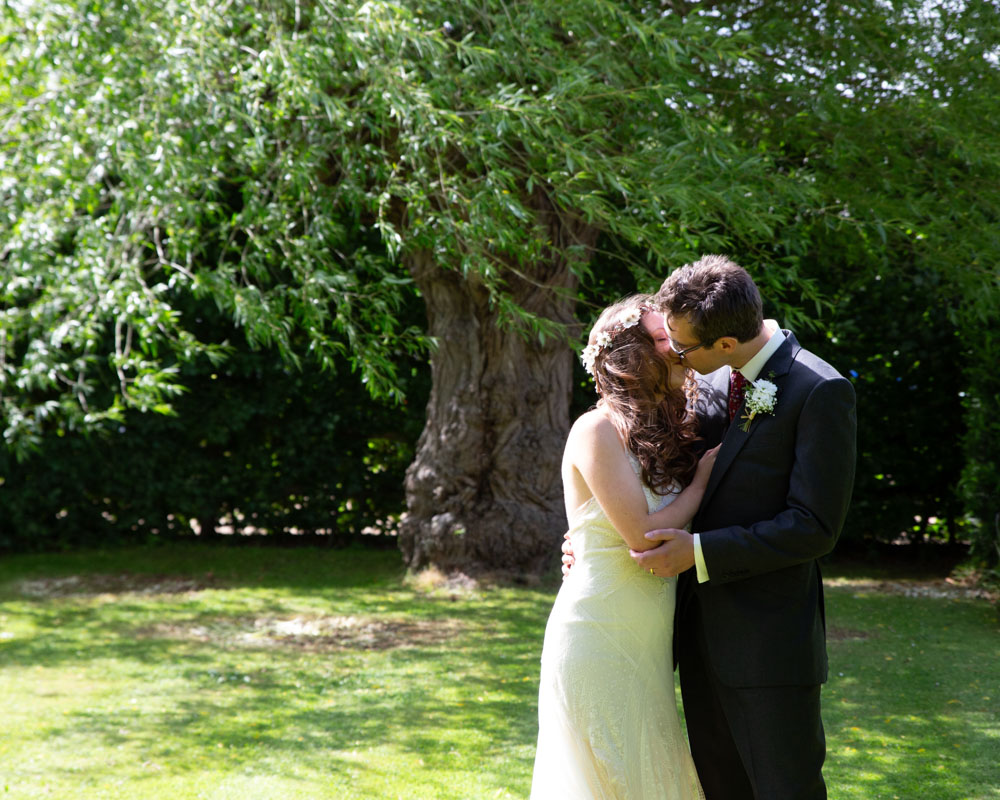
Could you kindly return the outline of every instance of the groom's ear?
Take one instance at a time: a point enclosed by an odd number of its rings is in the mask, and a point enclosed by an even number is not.
[[[720,351],[727,355],[732,353],[738,345],[739,343],[736,337],[728,336],[723,336],[716,340],[714,347]]]

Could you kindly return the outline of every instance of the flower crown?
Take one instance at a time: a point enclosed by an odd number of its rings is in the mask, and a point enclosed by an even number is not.
[[[586,371],[592,376],[594,375],[594,367],[596,359],[602,349],[611,349],[613,337],[622,331],[636,326],[640,321],[643,311],[647,310],[646,306],[631,309],[623,314],[621,320],[608,330],[602,331],[596,335],[594,343],[586,346],[581,353],[581,361]]]

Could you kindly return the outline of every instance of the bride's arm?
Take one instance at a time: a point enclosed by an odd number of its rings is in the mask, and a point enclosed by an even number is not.
[[[632,550],[647,550],[657,544],[644,538],[645,531],[667,527],[684,527],[694,515],[705,489],[714,456],[703,458],[692,484],[683,490],[676,499],[662,510],[650,514],[641,482],[634,471],[619,437],[611,422],[600,412],[591,412],[578,419],[570,433],[564,458],[564,477],[568,485],[583,482],[596,499],[610,521]],[[578,487],[579,496],[583,496],[583,487]]]
[[[692,482],[680,492],[668,506],[647,516],[647,520],[650,524],[646,530],[653,530],[665,528],[686,528],[693,518],[701,503],[720,445],[705,452],[700,459]]]

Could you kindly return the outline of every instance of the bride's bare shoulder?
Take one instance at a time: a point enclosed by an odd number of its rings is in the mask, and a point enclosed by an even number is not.
[[[600,407],[596,407],[580,415],[575,421],[572,426],[571,431],[590,432],[612,425],[605,409]]]
[[[586,446],[591,447],[599,443],[612,443],[618,441],[618,435],[605,409],[598,407],[586,412],[576,419],[570,431],[567,443],[571,446]]]

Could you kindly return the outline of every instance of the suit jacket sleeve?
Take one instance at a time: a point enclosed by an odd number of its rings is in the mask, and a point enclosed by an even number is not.
[[[785,499],[768,509],[759,509],[749,519],[760,519],[745,525],[735,525],[702,531],[701,543],[711,582],[716,585],[770,572],[816,559],[832,550],[844,524],[854,483],[856,455],[856,418],[854,389],[850,382],[840,376],[817,381],[804,400],[794,429],[795,443]],[[735,480],[754,480],[750,475],[734,476]]]

